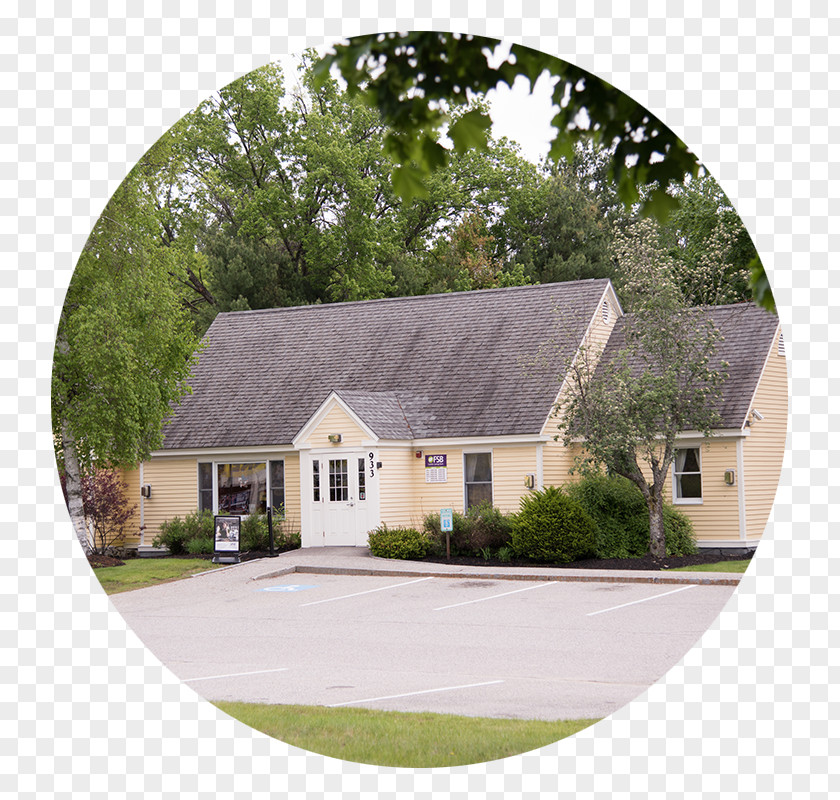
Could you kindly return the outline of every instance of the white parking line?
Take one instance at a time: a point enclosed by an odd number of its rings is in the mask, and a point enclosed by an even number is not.
[[[415,583],[432,579],[432,577],[430,576],[410,581],[378,588],[355,593],[338,597],[329,598],[303,604],[300,607],[310,606],[354,597],[366,594],[409,585]]]
[[[493,685],[503,683],[502,679],[485,682],[458,686],[444,687],[400,694],[345,702],[343,703],[332,704],[326,707],[337,707],[355,704],[402,698],[419,695],[439,692]]]
[[[445,606],[434,609],[434,611],[444,610],[470,604],[498,598],[550,585],[557,582],[551,581],[546,581],[539,584],[499,594],[463,602]]]
[[[222,675],[209,676],[186,679],[181,679],[185,682],[191,682],[207,680],[221,679],[246,676],[260,674],[272,673],[284,671],[288,671],[289,668],[280,668],[276,669],[262,670],[257,671],[237,673]]]
[[[660,598],[692,588],[696,588],[696,584],[687,585],[664,593],[634,601],[633,601],[609,608],[588,613],[586,616],[592,616],[620,609],[625,607]]]

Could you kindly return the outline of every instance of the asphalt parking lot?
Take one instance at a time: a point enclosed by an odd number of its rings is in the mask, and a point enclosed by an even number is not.
[[[729,585],[549,581],[534,579],[506,580],[448,575],[350,575],[294,573],[260,578],[260,567],[244,566],[111,597],[113,604],[150,650],[182,680],[207,699],[289,704],[294,703],[501,717],[560,719],[606,716],[639,695],[679,660],[716,618],[735,588]]]

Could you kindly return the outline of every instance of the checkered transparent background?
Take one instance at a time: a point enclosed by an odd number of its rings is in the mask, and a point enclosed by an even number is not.
[[[840,217],[836,192],[840,169],[828,150],[837,145],[840,92],[829,78],[840,74],[840,21],[829,17],[828,2],[693,2],[682,17],[661,2],[550,2],[546,0],[437,2],[215,2],[81,3],[7,2],[0,5],[0,200],[2,399],[0,418],[3,521],[0,762],[3,791],[21,798],[78,797],[380,797],[484,794],[535,798],[548,792],[590,797],[708,797],[838,793],[837,767],[828,766],[829,751],[838,752],[837,638],[839,602],[828,581],[840,572],[837,540],[830,541],[840,418],[828,405],[840,386],[829,365],[837,360],[840,271],[829,269],[829,252],[840,252],[840,239],[828,220]],[[113,610],[78,551],[57,485],[50,440],[49,382],[55,326],[71,272],[94,221],[127,171],[160,134],[213,90],[268,60],[355,33],[409,28],[459,30],[519,41],[575,62],[630,93],[675,129],[719,179],[751,231],[772,280],[787,343],[792,394],[789,445],[775,508],[757,557],[720,619],[682,662],[642,697],[575,738],[505,761],[448,770],[383,769],[320,757],[264,737],[216,711],[159,664]]]

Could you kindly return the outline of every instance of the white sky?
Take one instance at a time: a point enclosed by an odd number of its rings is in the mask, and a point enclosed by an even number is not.
[[[493,122],[492,132],[495,139],[505,137],[519,144],[524,158],[537,163],[548,153],[549,145],[554,136],[554,130],[550,122],[556,112],[551,101],[552,86],[548,75],[544,74],[538,81],[532,95],[528,91],[529,82],[523,77],[517,78],[512,88],[503,84],[497,89],[489,91],[486,96]],[[289,89],[296,78],[295,68],[299,57],[292,55],[279,58]],[[328,46],[316,48],[321,53],[328,51]],[[496,52],[497,57],[505,52],[503,47]]]

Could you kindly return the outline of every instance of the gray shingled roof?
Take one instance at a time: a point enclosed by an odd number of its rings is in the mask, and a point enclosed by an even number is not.
[[[423,438],[489,435],[536,434],[541,430],[559,388],[558,366],[575,352],[607,286],[607,280],[584,280],[564,283],[358,302],[218,314],[206,336],[206,345],[192,374],[193,393],[184,399],[165,431],[164,449],[288,444],[333,390],[382,438]],[[539,345],[554,338],[558,346],[547,369],[525,371],[524,364],[536,356]]]
[[[778,318],[750,302],[732,305],[698,308],[696,312],[708,315],[724,338],[718,344],[714,363],[725,362],[729,364],[727,378],[722,387],[722,394],[716,408],[720,418],[720,428],[739,429],[743,426],[778,325]],[[625,343],[625,329],[632,321],[632,315],[628,314],[618,320],[603,355],[602,365],[605,369],[610,359]]]

